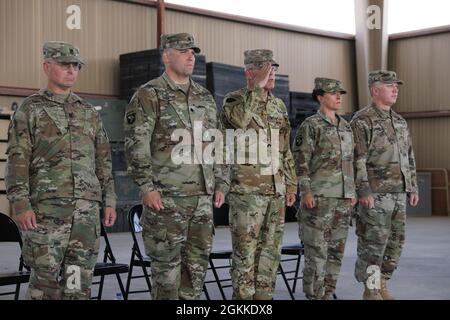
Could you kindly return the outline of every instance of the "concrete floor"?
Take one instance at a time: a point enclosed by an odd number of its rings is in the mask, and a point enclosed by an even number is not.
[[[397,298],[411,300],[431,299],[446,300],[450,299],[450,217],[409,217],[407,222],[406,243],[399,266],[389,284],[392,292]],[[341,273],[336,292],[339,299],[354,300],[360,300],[362,293],[362,287],[355,279],[353,275],[356,256],[356,240],[354,227],[350,227]],[[109,235],[112,247],[118,262],[128,263],[130,258],[132,242],[131,235],[127,233],[114,233]],[[0,272],[14,270],[17,265],[18,248],[10,244],[1,244],[2,258],[0,264]],[[227,249],[231,247],[230,233],[227,227],[220,227],[215,230],[214,250]],[[115,295],[119,290],[115,276],[106,277],[103,299],[114,299]],[[285,229],[284,244],[293,244],[298,242],[297,229],[297,223],[287,223]],[[279,275],[276,286],[275,299],[290,299],[285,285]],[[215,284],[207,284],[212,299],[220,299],[220,294]],[[132,290],[146,288],[142,279],[132,281]],[[300,281],[294,297],[299,300],[305,300]],[[130,299],[150,299],[148,293],[130,295]],[[289,262],[284,265],[285,270],[294,268],[294,262]],[[228,269],[222,269],[221,274],[222,278],[229,277]],[[25,284],[20,292],[22,300],[26,290]],[[228,300],[231,296],[231,289],[227,287],[226,292]],[[0,299],[12,299],[12,296],[0,296]],[[212,274],[208,271],[207,280],[212,279]],[[93,286],[93,294],[96,294],[97,286]],[[0,292],[4,292],[7,287],[1,287]],[[121,277],[126,283],[126,275]]]

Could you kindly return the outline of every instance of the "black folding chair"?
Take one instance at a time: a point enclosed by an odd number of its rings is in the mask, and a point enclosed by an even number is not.
[[[219,274],[220,269],[231,269],[231,260],[232,250],[224,250],[220,251],[211,251],[209,258],[209,270],[211,270],[213,274],[214,280],[204,280],[204,286],[203,290],[208,301],[210,298],[209,293],[206,285],[210,283],[216,283],[218,287],[220,293],[223,300],[227,300],[225,295],[224,288],[232,287],[231,278],[228,276],[222,279]],[[223,265],[217,266],[214,264],[214,260],[228,260],[228,263]],[[225,282],[228,284],[223,284]]]
[[[91,299],[96,299],[101,300],[103,290],[104,280],[105,276],[111,275],[115,275],[117,279],[120,289],[121,293],[125,300],[127,299],[126,292],[123,285],[120,274],[124,273],[128,273],[130,267],[126,264],[116,263],[116,259],[112,251],[108,237],[105,228],[101,222],[101,235],[105,242],[105,247],[104,251],[103,262],[98,262],[95,267],[94,272],[94,277],[100,276],[100,280],[92,283],[93,284],[99,284],[98,295],[95,297],[91,297]]]
[[[302,279],[302,275],[299,275],[300,269],[301,256],[304,254],[304,247],[302,242],[297,244],[289,245],[282,246],[281,255],[295,256],[288,258],[281,258],[279,267],[279,271],[287,288],[289,294],[292,300],[295,300],[294,294],[296,289],[298,279]],[[291,261],[295,261],[297,266],[292,270],[285,271],[283,267],[284,263],[290,262]],[[287,277],[287,275],[294,273],[294,277]],[[292,288],[288,282],[293,280]]]
[[[19,297],[21,284],[29,282],[30,274],[29,267],[26,266],[23,260],[22,255],[20,255],[19,260],[19,266],[17,272],[10,272],[0,273],[0,286],[5,286],[16,285],[15,291],[1,292],[0,296],[14,294],[14,299],[18,301]],[[21,235],[18,227],[12,218],[2,213],[0,213],[0,242],[9,242],[18,243],[21,250],[22,248],[22,244]]]
[[[149,292],[151,297],[151,293],[152,287],[149,273],[147,269],[151,267],[151,261],[149,257],[143,255],[138,242],[136,234],[142,232],[142,228],[139,221],[142,215],[143,209],[142,205],[141,204],[133,206],[129,211],[128,214],[128,220],[130,227],[131,233],[133,240],[132,252],[129,265],[130,267],[128,273],[126,288],[126,295],[137,293]],[[144,278],[146,282],[148,289],[144,290],[140,290],[130,291],[131,279]],[[134,266],[141,267],[143,274],[141,275],[133,275],[133,270]]]

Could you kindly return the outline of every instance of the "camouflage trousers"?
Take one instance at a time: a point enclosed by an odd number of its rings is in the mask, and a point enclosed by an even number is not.
[[[350,199],[315,197],[316,206],[310,210],[302,204],[299,214],[299,237],[303,241],[304,245],[305,264],[303,272],[303,291],[308,299],[322,299],[334,293],[340,270],[345,247],[352,210],[351,201]]]
[[[375,206],[374,210],[358,205],[358,213],[356,217],[356,233],[358,237],[357,250],[357,259],[355,269],[355,277],[360,282],[365,282],[369,276],[373,274],[373,267],[368,270],[369,266],[376,266],[384,279],[389,280],[398,264],[405,240],[406,206],[407,197],[406,193],[377,193],[373,194]]]
[[[244,195],[229,193],[229,217],[233,251],[231,274],[233,289],[233,299],[248,300],[272,300],[281,254],[281,248],[284,229],[285,207],[285,196],[259,195]]]
[[[27,295],[27,299],[51,299],[55,300],[66,299],[90,299],[93,270],[98,257],[100,230],[99,203],[94,201],[64,198],[43,200],[32,206],[37,218],[37,228],[31,231],[24,232],[24,240],[22,252],[25,263],[32,268]]]
[[[151,258],[152,280],[153,287],[152,294],[152,300],[167,300],[182,299],[186,300],[199,299],[202,292],[204,280],[207,272],[209,255],[211,251],[214,231],[212,216],[212,196],[208,195],[200,196],[172,197],[161,197],[164,209],[158,212],[144,206],[144,211],[141,220],[143,228],[143,237],[146,254]]]

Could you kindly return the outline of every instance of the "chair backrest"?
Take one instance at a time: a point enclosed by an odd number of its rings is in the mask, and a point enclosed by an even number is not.
[[[229,226],[229,204],[225,203],[219,208],[217,208],[213,207],[213,222],[215,226]]]
[[[2,213],[0,213],[0,242],[14,242],[19,243],[20,247],[21,249],[22,247],[22,242],[20,230],[14,220],[8,216]]]
[[[140,249],[138,240],[136,234],[142,232],[142,226],[136,222],[140,221],[143,212],[143,208],[142,204],[139,204],[134,206],[129,210],[128,215],[128,222],[130,226],[132,238],[133,238],[133,246],[134,250],[139,256],[143,257],[142,253]]]
[[[15,221],[10,217],[0,212],[0,242],[11,242],[19,244],[20,249],[22,249],[22,242],[21,233]],[[22,255],[20,253],[19,260],[19,271],[23,271],[23,268],[30,270],[30,269],[24,262]]]
[[[128,221],[134,237],[136,232],[137,233],[138,233],[142,231],[142,227],[136,222],[140,220],[140,219],[142,215],[143,209],[142,203],[141,204],[135,205],[129,210],[128,215]]]
[[[103,262],[107,262],[108,260],[113,263],[116,263],[116,259],[112,251],[112,250],[108,237],[107,233],[104,226],[102,222],[100,222],[101,226],[101,235],[103,238],[105,242],[105,248],[104,253]]]

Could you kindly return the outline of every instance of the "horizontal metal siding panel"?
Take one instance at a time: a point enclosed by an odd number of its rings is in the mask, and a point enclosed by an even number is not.
[[[280,64],[279,74],[289,74],[290,91],[312,92],[313,81],[316,76],[323,76],[337,78],[343,81],[348,93],[343,102],[343,112],[349,112],[355,109],[356,97],[354,41],[334,39],[267,28],[178,12],[168,11],[166,17],[166,32],[170,33],[183,32],[189,32],[193,33],[208,61],[219,62],[239,66],[243,66],[243,53],[246,49],[267,48],[274,50],[275,58]]]
[[[88,93],[109,94],[113,95],[119,93],[119,54],[153,48],[156,46],[156,10],[153,8],[113,1],[97,0],[2,0],[0,4],[0,40],[2,44],[0,51],[0,85],[16,87],[25,87],[34,88],[46,86],[46,78],[42,71],[42,44],[49,40],[61,40],[73,43],[80,47],[81,53],[87,64],[81,74],[75,90]],[[78,5],[81,9],[81,30],[69,30],[66,26],[66,8],[70,5]]]
[[[404,80],[405,84],[400,89],[398,102],[396,106],[396,110],[405,112],[414,111],[450,110],[450,93],[448,84],[450,83],[450,61],[448,57],[450,56],[450,33],[445,33],[441,34],[431,35],[406,39],[402,39],[390,41],[389,67],[397,72],[400,79]]]
[[[444,118],[422,119],[412,119],[408,120],[412,140],[418,168],[449,168],[450,160],[450,149],[446,138],[450,136],[450,118]]]

